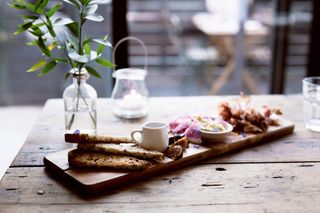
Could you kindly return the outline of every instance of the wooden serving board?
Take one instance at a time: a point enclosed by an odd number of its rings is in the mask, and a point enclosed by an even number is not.
[[[70,149],[49,154],[44,157],[44,163],[48,171],[59,176],[68,183],[73,185],[78,189],[87,193],[95,193],[122,186],[134,182],[144,180],[151,177],[178,169],[184,166],[198,162],[211,157],[214,157],[234,151],[246,148],[258,143],[269,141],[292,133],[294,129],[294,125],[292,122],[285,120],[281,120],[281,126],[271,126],[266,133],[241,135],[233,133],[228,136],[223,142],[207,143],[198,145],[194,144],[190,144],[183,154],[183,158],[174,161],[168,158],[164,159],[162,162],[155,164],[151,168],[140,171],[128,172],[123,171],[107,170],[82,169],[70,168],[68,164],[67,156]]]

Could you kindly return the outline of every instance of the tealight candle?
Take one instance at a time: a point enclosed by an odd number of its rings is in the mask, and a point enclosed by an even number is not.
[[[138,94],[133,88],[128,95],[127,93],[120,101],[119,100],[118,106],[124,110],[131,110],[133,111],[138,110],[144,107],[145,107],[145,102],[144,97],[140,94]]]

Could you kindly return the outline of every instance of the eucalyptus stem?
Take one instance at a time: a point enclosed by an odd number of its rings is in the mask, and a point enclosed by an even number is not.
[[[77,78],[77,87],[78,85],[77,92],[76,109],[77,110],[79,110],[79,106],[80,98],[81,96],[81,98],[85,104],[87,108],[88,110],[89,108],[89,112],[88,112],[91,118],[95,125],[96,125],[96,120],[93,115],[91,111],[90,112],[90,107],[85,98],[83,97],[80,86],[81,84],[81,78],[79,73],[79,76]],[[75,113],[73,113],[71,117],[70,121],[67,126],[67,130],[68,129],[70,130],[74,121],[75,117]]]
[[[81,97],[88,108],[89,110],[89,105],[81,93],[81,90],[80,93]],[[96,120],[95,120],[94,116],[93,116],[91,111],[89,111],[90,116],[93,122],[96,124]]]
[[[77,95],[76,110],[79,110],[79,106],[80,96],[88,109],[90,109],[90,107],[89,105],[83,96],[81,92],[80,84],[81,82],[81,70],[83,66],[83,64],[81,63],[77,63],[78,65],[78,72],[79,76],[77,78],[77,84],[78,86],[77,91]],[[78,43],[79,53],[81,55],[83,54],[82,47],[82,35],[83,25],[85,21],[83,18],[83,9],[82,7],[79,14],[80,14],[79,20],[80,18],[79,31],[79,35],[78,39],[79,39]],[[72,124],[74,121],[75,117],[75,113],[73,113],[69,124],[67,128],[71,129]],[[96,121],[90,110],[89,113],[89,114],[91,118],[95,125],[96,125]]]
[[[77,95],[76,110],[79,110],[79,106],[80,96],[86,105],[89,110],[91,108],[83,96],[81,92],[80,83],[81,83],[81,79],[80,74],[81,76],[81,70],[83,66],[83,64],[82,63],[78,63],[78,68],[79,76],[77,79],[77,84],[78,86],[77,91]],[[83,18],[83,9],[81,9],[80,14],[79,12],[80,16],[79,37],[79,42],[78,46],[79,50],[79,54],[81,55],[83,54],[82,47],[82,33],[83,25],[85,21]],[[73,122],[74,122],[75,114],[76,113],[73,113],[69,124],[68,127],[70,130]],[[93,115],[92,116],[92,112],[89,111],[89,114],[95,125],[96,123],[96,121]]]
[[[82,85],[81,70],[85,68],[89,74],[100,79],[101,75],[92,67],[87,65],[93,62],[105,68],[113,68],[115,65],[110,61],[103,58],[104,47],[112,47],[111,43],[107,41],[107,36],[102,39],[92,37],[84,38],[84,25],[87,21],[94,22],[101,22],[105,19],[101,15],[97,14],[98,5],[106,4],[106,0],[64,0],[55,4],[48,4],[49,1],[45,1],[39,0],[35,1],[23,0],[10,0],[9,6],[15,10],[24,11],[21,15],[23,22],[18,25],[18,30],[13,34],[17,35],[27,31],[37,37],[27,45],[37,45],[42,53],[42,58],[26,71],[31,72],[40,71],[39,76],[44,75],[55,68],[58,63],[69,63],[74,72],[76,78],[74,82],[78,88],[75,89],[77,93],[72,98],[73,107],[70,120],[66,122],[66,127],[70,129],[75,121],[76,111],[78,111],[82,104],[88,108],[91,119],[96,125],[96,120],[90,109],[91,109],[86,98],[85,93],[82,89]],[[76,9],[79,16],[77,20],[67,17],[53,16],[63,7],[64,3],[72,6]],[[62,40],[55,28],[63,26],[69,30],[64,31],[65,39]],[[99,45],[94,49],[90,46],[91,42]],[[71,73],[69,72],[65,75],[65,79],[69,77]],[[50,37],[50,42],[46,42],[48,34]],[[59,51],[64,53],[61,56],[57,55]],[[46,29],[42,30],[42,25]]]
[[[81,89],[80,86],[80,80],[81,82],[80,75],[77,79],[78,89],[77,87],[78,92],[77,90],[77,96],[76,109],[79,110],[79,102]]]
[[[79,45],[78,43],[79,50],[79,54],[81,55],[83,54],[82,47],[82,30],[84,22],[83,17],[83,8],[81,8],[80,13],[80,19],[79,34]],[[80,71],[83,66],[81,63],[78,63],[79,73]]]

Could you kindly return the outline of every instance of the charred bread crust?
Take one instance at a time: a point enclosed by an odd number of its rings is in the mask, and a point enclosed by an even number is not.
[[[164,154],[160,152],[151,150],[147,150],[138,146],[128,146],[128,144],[78,144],[78,149],[98,152],[114,154],[119,155],[124,155],[129,156],[146,159],[160,160],[160,161],[164,159]]]
[[[101,143],[117,143],[115,144],[122,143],[134,143],[134,142],[130,137],[122,136],[116,136],[98,135],[80,134],[67,134],[69,133],[65,134],[65,141],[71,143],[88,143],[92,144]]]
[[[85,151],[76,149],[69,151],[68,156],[69,167],[83,168],[87,168],[108,169],[133,170],[140,170],[149,168],[153,165],[149,161],[143,160],[133,157],[129,156],[117,155],[112,154],[108,155],[102,153],[90,151]]]

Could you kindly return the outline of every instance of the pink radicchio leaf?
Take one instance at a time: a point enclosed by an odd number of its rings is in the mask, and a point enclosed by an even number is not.
[[[199,123],[195,122],[193,122],[190,126],[190,127],[186,129],[185,134],[188,140],[189,141],[193,143],[200,143],[201,141],[201,134],[200,127]]]
[[[170,131],[174,134],[181,134],[185,132],[187,128],[189,128],[192,122],[192,118],[189,116],[182,116],[184,117],[180,117],[173,121],[169,123],[169,127]]]

